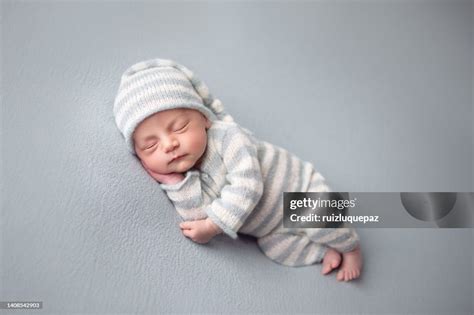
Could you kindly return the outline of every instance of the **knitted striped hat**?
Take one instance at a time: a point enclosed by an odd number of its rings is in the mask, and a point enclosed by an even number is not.
[[[158,112],[170,109],[181,108],[188,108],[198,110],[211,120],[233,121],[232,117],[224,112],[223,106],[220,100],[213,98],[205,84],[200,80],[188,69],[174,61],[162,59],[154,59],[136,63],[126,70],[122,76],[118,92],[114,104],[114,110],[115,121],[126,142],[127,146],[131,153],[135,154],[133,139],[133,132],[144,119]]]

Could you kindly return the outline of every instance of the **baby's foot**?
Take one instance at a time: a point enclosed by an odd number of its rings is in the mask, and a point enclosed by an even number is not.
[[[337,274],[337,281],[343,281],[341,280],[347,281],[355,279],[359,277],[361,271],[362,265],[362,257],[360,247],[359,245],[357,248],[350,252],[344,253],[342,254],[343,260],[341,267]]]
[[[331,272],[331,271],[339,266],[341,262],[341,254],[335,250],[331,248],[328,248],[325,255],[323,259],[323,263],[321,274],[325,275]]]

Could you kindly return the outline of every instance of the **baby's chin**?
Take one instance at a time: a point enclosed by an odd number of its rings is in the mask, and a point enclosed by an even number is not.
[[[189,170],[195,165],[195,161],[192,161],[184,159],[183,160],[177,161],[172,163],[172,172],[177,173],[183,173]]]

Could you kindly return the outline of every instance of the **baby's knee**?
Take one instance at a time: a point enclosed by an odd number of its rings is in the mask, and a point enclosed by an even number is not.
[[[308,237],[314,242],[333,248],[339,252],[343,253],[348,252],[352,250],[358,246],[359,242],[359,236],[353,228],[323,228],[319,229],[311,229],[308,233]]]
[[[258,239],[257,242],[260,248],[265,255],[272,260],[280,264],[287,266],[302,266],[314,264],[320,262],[323,258],[327,248],[326,246],[314,243],[307,236],[303,235],[280,233],[275,233],[273,234],[267,235]]]

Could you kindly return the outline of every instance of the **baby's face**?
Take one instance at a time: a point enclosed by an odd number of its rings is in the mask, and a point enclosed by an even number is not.
[[[151,170],[160,174],[179,173],[183,173],[192,168],[205,152],[207,144],[207,129],[211,126],[211,122],[200,112],[196,110],[188,109],[173,109],[160,112],[149,117],[139,124],[133,135],[135,151],[137,155],[146,166]]]

